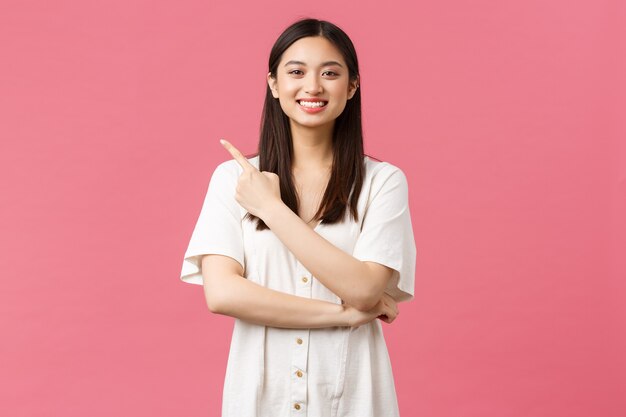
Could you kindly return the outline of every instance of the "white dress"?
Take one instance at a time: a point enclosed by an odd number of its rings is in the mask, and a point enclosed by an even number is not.
[[[235,318],[223,390],[222,417],[395,417],[399,414],[391,365],[379,318],[355,328],[345,326],[314,329],[290,329],[257,325]],[[204,254],[222,254],[237,260],[243,267],[246,278],[266,287],[302,297],[324,300],[339,304],[342,300],[329,290],[303,266],[271,230],[255,231],[253,222],[242,219],[246,212],[234,198],[237,180],[243,168],[232,158],[218,165],[212,175],[200,214],[184,257],[181,278],[184,282],[202,285],[201,259]],[[416,251],[408,202],[408,186],[404,172],[390,163],[375,161],[365,155],[366,173],[358,203],[359,221],[354,222],[347,209],[343,223],[330,225],[319,224],[314,230],[337,247],[361,260],[374,261],[394,269],[394,276],[385,291],[399,301],[413,300]],[[258,169],[259,156],[247,159]]]

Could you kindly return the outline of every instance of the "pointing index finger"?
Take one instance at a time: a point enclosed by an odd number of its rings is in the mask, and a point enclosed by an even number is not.
[[[224,139],[220,139],[220,142],[245,171],[252,169],[256,169],[238,149],[231,144],[231,143]]]

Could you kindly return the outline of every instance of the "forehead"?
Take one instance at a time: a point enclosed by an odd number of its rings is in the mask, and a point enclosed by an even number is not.
[[[281,58],[279,66],[281,66],[288,61],[293,60],[304,62],[307,66],[315,66],[327,61],[336,61],[345,66],[346,65],[342,55],[338,48],[325,38],[320,36],[314,37],[305,37],[298,40],[291,45],[286,49]]]

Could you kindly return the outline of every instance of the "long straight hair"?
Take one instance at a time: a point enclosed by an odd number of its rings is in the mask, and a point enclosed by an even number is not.
[[[353,219],[358,220],[357,203],[361,190],[365,171],[361,114],[361,89],[360,84],[353,97],[347,101],[345,108],[335,121],[332,140],[333,156],[331,175],[322,200],[314,218],[325,224],[330,224],[342,221],[348,208]],[[293,212],[298,213],[299,201],[295,189],[292,168],[293,147],[291,130],[288,116],[283,112],[278,99],[274,98],[268,84],[261,118],[260,135],[257,154],[259,158],[259,170],[276,173],[280,180],[281,199]],[[276,41],[270,52],[268,70],[273,78],[277,78],[277,67],[285,50],[296,41],[304,37],[319,36],[326,38],[340,51],[348,67],[350,81],[356,80],[359,75],[357,55],[352,42],[344,31],[328,21],[306,18],[297,21],[283,31]],[[257,221],[256,230],[264,230],[269,228],[264,221],[248,212],[244,218]]]

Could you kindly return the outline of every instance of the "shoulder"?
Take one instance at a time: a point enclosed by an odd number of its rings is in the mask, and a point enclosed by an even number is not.
[[[373,190],[395,185],[399,185],[404,188],[408,187],[407,178],[403,170],[399,167],[389,162],[374,160],[365,155],[365,166],[366,170],[365,177],[365,181],[369,182]]]

